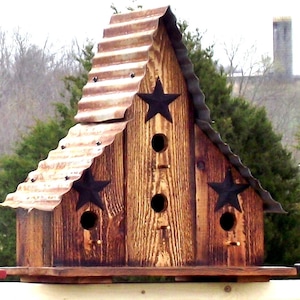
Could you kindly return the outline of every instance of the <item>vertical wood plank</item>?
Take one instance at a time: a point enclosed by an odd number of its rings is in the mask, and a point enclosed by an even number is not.
[[[100,245],[98,245],[101,255],[101,264],[116,266],[125,264],[125,236],[124,213],[124,191],[125,187],[124,182],[124,167],[123,134],[118,134],[112,144],[106,148],[103,154],[95,159],[92,169],[95,176],[95,180],[109,180],[110,182],[105,188],[102,193],[102,198],[105,203],[106,210],[102,212],[102,218],[99,235]]]
[[[16,262],[18,266],[24,266],[28,265],[28,261],[27,254],[25,247],[26,243],[23,243],[23,239],[22,237],[28,238],[27,235],[27,227],[26,214],[25,216],[26,211],[25,210],[21,208],[17,208],[16,211]]]
[[[77,266],[80,260],[79,251],[79,245],[83,242],[78,233],[81,229],[80,224],[80,219],[76,211],[76,199],[77,195],[75,191],[71,190],[66,194],[64,195],[62,200],[59,206],[54,209],[54,234],[53,238],[54,244],[54,260],[53,262],[54,266]]]
[[[208,188],[207,181],[207,154],[209,150],[209,144],[204,137],[202,132],[198,126],[195,126],[195,174],[196,196],[196,259],[196,263],[202,265],[207,265],[209,260],[209,245],[208,238],[210,237],[209,232],[209,221],[208,223],[209,215]]]
[[[262,265],[264,260],[264,221],[263,204],[260,197],[258,195],[253,189],[249,189],[249,191],[244,195],[245,199],[243,204],[245,211],[250,212],[245,217],[244,224],[245,222],[245,229],[247,237],[247,242],[246,255],[247,265]]]
[[[208,265],[227,265],[227,246],[224,245],[227,240],[227,233],[221,228],[220,223],[220,218],[222,214],[223,209],[215,212],[215,206],[217,202],[218,195],[212,188],[208,187],[208,211],[209,221],[207,220],[209,224],[209,237],[208,235],[209,253],[210,253],[209,258]],[[205,138],[205,142],[208,143],[208,147],[206,168],[207,172],[207,184],[210,182],[223,182],[225,174],[228,167],[228,164],[224,157],[216,146],[203,134],[202,137]]]
[[[246,201],[246,197],[249,188],[243,192],[238,195],[238,200],[241,206],[242,212],[237,211],[236,209],[230,206],[224,207],[223,211],[227,211],[231,213],[235,218],[235,223],[236,223],[231,231],[228,231],[228,243],[233,243],[227,246],[228,252],[228,258],[227,262],[228,266],[243,266],[247,265],[246,253],[247,245],[248,233],[248,229],[245,225],[245,220],[246,216],[248,216],[250,212],[246,210],[244,205]],[[247,183],[240,174],[235,168],[231,167],[232,174],[234,182],[238,184],[243,184]]]
[[[197,254],[201,263],[209,265],[227,265],[227,247],[225,243],[227,239],[227,234],[222,229],[219,222],[222,212],[219,211],[215,212],[216,201],[218,196],[216,192],[209,188],[208,183],[211,182],[223,182],[226,167],[226,163],[223,157],[219,151],[202,131],[198,127],[197,131],[196,149],[197,159],[202,161],[202,170],[198,167],[196,171],[197,195],[199,194],[199,202],[197,206],[197,228],[197,237],[198,247]]]
[[[127,232],[128,265],[155,266],[176,266],[192,264],[194,260],[195,206],[194,173],[193,121],[193,112],[191,103],[189,99],[185,82],[164,28],[162,26],[154,38],[153,47],[151,51],[146,75],[141,84],[140,93],[152,93],[158,76],[162,83],[165,94],[181,94],[169,107],[173,120],[172,124],[159,114],[145,123],[145,117],[149,106],[137,96],[128,115],[132,120],[127,127],[126,155],[128,159],[126,164],[127,186]],[[152,137],[156,134],[164,134],[167,139],[167,149],[163,152],[155,152],[151,145]],[[151,198],[158,194],[162,194],[166,197],[167,205],[166,209],[158,213],[151,206]]]
[[[52,212],[48,212],[36,210],[28,211],[19,207],[17,210],[17,264],[21,266],[51,266],[52,260]]]

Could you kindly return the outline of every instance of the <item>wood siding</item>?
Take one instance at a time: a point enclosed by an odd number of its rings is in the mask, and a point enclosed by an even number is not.
[[[17,247],[16,251],[17,257],[17,265],[22,266],[33,266],[37,267],[46,266],[52,266],[52,258],[53,244],[52,235],[53,231],[52,212],[48,212],[36,210],[28,211],[19,207],[17,210],[17,223],[16,234],[17,242],[16,240]]]
[[[195,197],[194,184],[193,155],[193,117],[192,106],[189,100],[186,85],[168,37],[162,26],[154,37],[153,47],[149,50],[149,62],[147,66],[147,73],[141,84],[140,93],[152,93],[158,76],[162,83],[165,94],[181,94],[169,107],[173,120],[172,124],[159,114],[145,123],[145,118],[149,106],[137,96],[128,116],[133,118],[126,128],[126,150],[127,158],[125,171],[127,178],[126,196],[127,230],[126,240],[128,253],[128,264],[143,266],[178,266],[192,264],[194,260],[194,228],[195,220],[194,201]],[[151,145],[152,137],[156,134],[165,134],[167,147],[164,152],[155,152]],[[155,212],[151,205],[151,198],[158,194],[162,194],[166,197],[167,205],[166,209],[161,212]]]
[[[249,266],[262,264],[263,260],[264,247],[263,234],[263,212],[262,201],[251,187],[250,187],[237,196],[243,211],[241,213],[231,206],[226,205],[219,210],[215,212],[215,206],[218,198],[218,194],[208,186],[207,182],[222,182],[229,167],[232,169],[233,176],[235,183],[246,183],[241,176],[231,165],[218,149],[199,128],[195,127],[195,138],[196,142],[195,146],[196,160],[195,170],[196,178],[196,193],[197,229],[196,233],[197,245],[197,263],[207,265],[240,266]],[[223,229],[220,224],[220,218],[225,211],[231,213],[235,218],[235,224],[232,230],[227,231]],[[227,244],[234,243],[231,245]]]
[[[124,224],[124,186],[123,181],[124,177],[123,170],[123,140],[122,133],[116,137],[115,142],[104,150],[104,154],[95,159],[91,168],[95,181],[104,181],[109,180],[110,182],[100,194],[105,206],[105,210],[103,211],[93,204],[85,205],[76,212],[76,205],[78,198],[78,193],[72,190],[65,196],[60,206],[55,209],[54,214],[54,265],[77,266],[91,265],[95,266],[108,265],[113,266],[124,265],[125,261]],[[83,228],[80,222],[82,214],[87,211],[92,211],[98,217],[95,226],[88,230]]]

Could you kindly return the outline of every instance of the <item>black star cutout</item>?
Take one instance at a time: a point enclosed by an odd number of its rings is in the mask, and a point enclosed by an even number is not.
[[[174,100],[180,96],[180,94],[164,94],[163,88],[161,82],[159,78],[157,78],[156,84],[154,90],[152,94],[138,93],[137,95],[149,105],[149,108],[146,117],[145,122],[146,122],[156,115],[158,113],[159,113],[169,121],[172,123],[172,117],[169,110],[168,105],[174,101]]]
[[[76,206],[76,211],[80,208],[85,204],[89,202],[91,202],[103,210],[104,210],[104,205],[101,198],[100,197],[99,192],[103,190],[110,182],[111,181],[95,181],[92,174],[90,169],[89,169],[87,170],[86,170],[82,178],[82,180],[79,180],[73,183],[73,187],[79,194],[79,199]]]
[[[212,182],[207,184],[214,189],[219,195],[219,197],[217,203],[215,207],[215,211],[219,210],[221,208],[226,204],[229,204],[235,208],[239,211],[242,212],[238,199],[237,195],[242,192],[249,187],[249,184],[235,184],[232,176],[231,169],[228,169],[224,180],[222,183],[218,183]]]

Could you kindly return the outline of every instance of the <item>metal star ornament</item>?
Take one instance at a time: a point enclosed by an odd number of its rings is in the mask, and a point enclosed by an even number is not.
[[[172,117],[168,107],[170,103],[171,103],[177,98],[181,95],[179,94],[166,94],[164,93],[162,84],[159,78],[159,76],[156,81],[156,84],[154,90],[152,94],[140,93],[137,94],[140,98],[146,102],[149,106],[145,121],[146,122],[152,118],[158,113],[165,117],[168,121],[172,123]]]
[[[110,182],[111,181],[95,181],[92,174],[90,169],[87,169],[84,173],[81,180],[79,180],[73,183],[73,187],[79,194],[79,198],[76,206],[76,210],[80,209],[85,204],[90,202],[94,204],[100,208],[100,209],[104,210],[104,204],[99,194],[99,192],[103,190]]]
[[[249,184],[235,184],[233,178],[232,174],[231,169],[228,169],[227,173],[226,173],[224,181],[220,183],[212,182],[208,183],[208,185],[214,189],[219,195],[215,208],[215,212],[221,208],[225,205],[228,204],[232,206],[238,210],[238,211],[242,212],[242,210],[240,204],[238,200],[238,194],[242,192],[249,187]]]

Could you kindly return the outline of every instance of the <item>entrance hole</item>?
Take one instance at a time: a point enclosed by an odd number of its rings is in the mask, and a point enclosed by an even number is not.
[[[93,229],[96,225],[98,218],[97,214],[91,211],[85,211],[82,215],[80,221],[82,227],[87,230]]]
[[[167,207],[167,198],[162,194],[157,194],[153,196],[151,200],[151,207],[155,212],[160,213],[158,212],[163,212]]]
[[[221,217],[220,220],[220,224],[223,230],[228,231],[232,230],[236,223],[236,219],[234,214],[229,212],[225,212]]]
[[[152,138],[151,142],[153,150],[156,152],[161,152],[165,151],[168,145],[168,141],[167,137],[163,134],[155,134]]]

